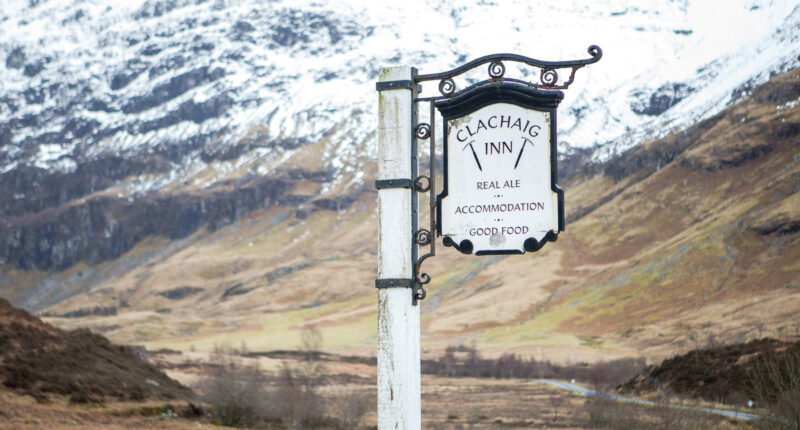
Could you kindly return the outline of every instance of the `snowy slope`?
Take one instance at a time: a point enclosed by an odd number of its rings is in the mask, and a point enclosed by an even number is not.
[[[561,107],[559,139],[570,147],[596,148],[596,157],[604,158],[648,138],[680,128],[716,113],[753,84],[766,80],[770,73],[796,67],[800,50],[800,7],[792,0],[673,1],[647,2],[612,0],[590,2],[405,1],[402,7],[379,1],[324,2],[313,0],[127,0],[4,0],[0,14],[0,175],[28,165],[68,173],[88,161],[107,154],[167,154],[172,167],[124,182],[129,191],[143,192],[192,178],[209,165],[232,170],[245,161],[263,163],[257,172],[267,174],[300,147],[326,137],[320,165],[343,171],[359,170],[365,154],[374,157],[375,101],[374,82],[380,66],[399,64],[414,65],[423,73],[443,71],[478,56],[499,52],[514,52],[546,60],[587,59],[586,47],[595,43],[605,50],[601,62],[580,70]],[[228,150],[248,139],[259,141],[239,152]]]

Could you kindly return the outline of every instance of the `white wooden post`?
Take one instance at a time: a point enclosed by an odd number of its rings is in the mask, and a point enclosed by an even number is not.
[[[412,289],[405,287],[378,288],[377,400],[378,430],[412,430],[421,428],[420,366],[420,321],[419,306],[412,306]],[[412,90],[407,87],[392,89],[386,89],[379,92],[378,123],[378,179],[412,179],[412,117],[414,110]],[[413,279],[412,245],[412,198],[413,188],[383,188],[378,190],[379,234],[378,279]],[[391,67],[380,70],[379,82],[412,81],[413,68],[408,67]]]

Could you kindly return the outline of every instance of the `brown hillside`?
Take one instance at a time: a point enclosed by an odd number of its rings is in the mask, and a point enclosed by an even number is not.
[[[102,401],[106,398],[120,400],[170,399],[183,399],[191,396],[191,391],[168,377],[140,358],[133,348],[112,344],[104,337],[84,329],[65,331],[55,328],[24,311],[13,307],[5,299],[0,299],[0,380],[5,386],[44,400],[47,394],[69,395],[70,401],[78,403]]]
[[[650,366],[642,373],[619,387],[620,392],[640,395],[662,390],[684,396],[698,397],[706,400],[718,402],[737,402],[744,403],[747,399],[757,398],[760,393],[755,393],[753,378],[758,377],[759,367],[765,360],[780,360],[787,356],[800,354],[800,342],[788,343],[770,339],[761,339],[745,343],[692,351],[688,353],[670,358],[657,365]]]
[[[602,164],[571,164],[572,177],[562,179],[569,223],[557,241],[528,256],[469,257],[439,246],[436,257],[426,261],[422,269],[432,275],[427,299],[421,303],[423,347],[431,355],[451,344],[474,343],[489,356],[512,352],[555,361],[608,359],[621,356],[640,356],[656,361],[708,345],[743,342],[768,336],[783,339],[800,334],[800,171],[800,68],[774,77],[710,119],[636,147]],[[81,264],[62,272],[7,270],[4,278],[15,285],[56,284],[76,295],[44,309],[51,322],[62,327],[89,327],[120,343],[142,343],[155,347],[211,349],[217,343],[245,344],[252,349],[283,349],[297,344],[302,326],[313,323],[321,329],[327,348],[374,354],[376,319],[374,286],[377,242],[376,193],[369,184],[347,187],[343,181],[341,194],[358,197],[347,208],[325,206],[310,212],[278,206],[248,214],[234,225],[179,240],[149,238],[111,263]],[[319,156],[309,144],[286,162],[310,169]],[[310,181],[291,192],[312,193],[317,190]],[[374,179],[374,164],[366,164],[364,184]]]

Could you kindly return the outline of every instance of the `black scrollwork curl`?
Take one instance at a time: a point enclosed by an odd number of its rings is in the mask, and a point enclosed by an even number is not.
[[[431,277],[429,274],[422,272],[417,277],[417,282],[422,285],[426,285],[427,284],[431,281]]]
[[[421,123],[419,124],[418,124],[415,130],[416,137],[421,140],[424,140],[430,137],[430,125],[426,123]]]
[[[425,298],[427,294],[427,293],[424,287],[420,285],[417,290],[415,299],[419,301],[426,299]]]
[[[445,78],[440,81],[438,88],[441,94],[446,97],[450,97],[455,93],[456,87],[455,83],[452,78]]]
[[[417,192],[426,192],[430,190],[430,179],[428,176],[423,175],[419,176],[415,179],[415,188]]]
[[[505,73],[506,69],[502,61],[498,60],[497,61],[493,61],[489,64],[488,71],[489,76],[493,79],[499,79],[503,77]]]
[[[554,86],[558,81],[559,77],[557,71],[553,69],[542,69],[540,77],[540,82],[545,86]]]
[[[599,46],[595,45],[591,45],[588,49],[588,53],[593,57],[602,57],[602,50]]]
[[[431,232],[426,229],[421,229],[416,232],[415,237],[415,241],[417,244],[422,246],[430,244],[432,237]]]

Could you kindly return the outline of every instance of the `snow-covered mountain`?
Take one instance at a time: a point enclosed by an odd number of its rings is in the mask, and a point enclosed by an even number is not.
[[[186,146],[166,177],[177,179],[172,169],[180,169],[183,177],[249,135],[256,125],[268,142],[283,142],[279,149],[250,148],[254,156],[270,158],[305,142],[317,141],[343,123],[326,149],[334,167],[347,165],[357,143],[368,139],[375,126],[373,83],[379,66],[402,63],[418,67],[423,72],[441,71],[478,56],[496,52],[514,52],[549,60],[585,58],[588,45],[599,44],[606,54],[601,62],[580,72],[562,107],[561,139],[576,147],[603,146],[617,152],[648,136],[691,123],[716,112],[755,81],[763,81],[772,72],[796,66],[800,49],[800,10],[794,1],[666,1],[643,4],[634,1],[562,2],[420,1],[391,6],[386,2],[352,1],[348,2],[231,0],[130,0],[123,2],[95,0],[6,0],[0,14],[0,123],[0,172],[6,173],[23,164],[69,172],[81,163],[105,153],[134,154],[175,145]],[[166,182],[155,181],[148,186],[163,186]]]
[[[324,185],[316,193],[366,184],[370,162],[375,159],[376,96],[374,84],[380,66],[410,64],[424,73],[444,71],[479,56],[499,52],[513,52],[545,60],[587,59],[587,47],[595,43],[603,48],[603,60],[579,71],[561,106],[559,137],[566,157],[572,148],[589,148],[597,160],[605,159],[651,137],[662,135],[709,117],[774,73],[797,67],[800,48],[800,8],[793,0],[676,1],[643,3],[625,0],[581,2],[415,0],[398,3],[371,1],[324,2],[317,0],[4,0],[0,9],[0,236],[0,264],[15,261],[22,267],[65,267],[96,252],[115,257],[149,233],[182,238],[209,216],[213,225],[226,225],[241,212],[281,200],[290,203],[308,200],[309,195],[286,196],[286,162],[299,154],[312,160],[299,167],[295,161],[289,176],[311,177]],[[143,197],[229,185],[233,177],[238,185],[254,183],[252,190],[239,193],[232,205],[218,200],[185,200],[169,205],[160,200],[137,212],[133,204]],[[165,231],[161,223],[120,233],[120,215],[158,217],[159,210],[174,215],[176,227]],[[126,205],[113,216],[107,199],[69,215],[65,205],[92,195],[118,200]],[[22,228],[35,212],[46,219],[34,230]],[[85,249],[69,259],[59,253],[74,247]],[[318,207],[337,208],[341,200],[323,200]],[[88,238],[98,236],[105,246]],[[437,86],[426,84],[428,94]]]

